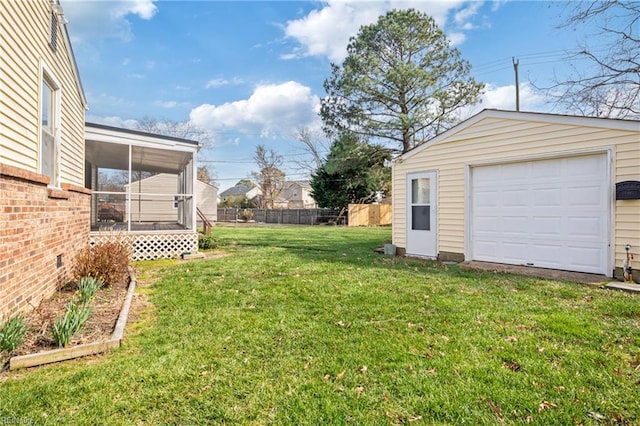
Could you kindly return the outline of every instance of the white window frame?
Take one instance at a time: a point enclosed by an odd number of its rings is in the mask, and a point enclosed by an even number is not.
[[[42,134],[43,130],[42,123],[42,113],[43,109],[42,100],[42,95],[43,87],[45,80],[52,90],[51,108],[52,126],[54,142],[53,156],[54,172],[49,185],[51,187],[59,188],[61,171],[60,150],[61,120],[61,109],[62,87],[59,81],[45,62],[41,60],[40,65],[39,95],[38,102],[38,172],[44,175],[43,164],[44,164],[43,157],[44,156]]]

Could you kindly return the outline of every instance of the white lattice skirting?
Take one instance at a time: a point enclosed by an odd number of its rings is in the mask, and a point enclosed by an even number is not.
[[[132,260],[154,260],[164,258],[175,258],[186,252],[196,253],[198,249],[198,234],[194,232],[190,233],[181,232],[183,233],[159,233],[141,234],[115,235],[113,233],[95,234],[90,234],[90,246],[101,243],[111,241],[115,238],[126,240],[132,247]]]

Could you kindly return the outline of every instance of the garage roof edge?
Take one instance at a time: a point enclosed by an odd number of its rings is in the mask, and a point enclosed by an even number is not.
[[[423,151],[428,148],[486,118],[517,119],[527,121],[534,121],[563,124],[588,127],[593,127],[631,131],[640,132],[640,121],[634,120],[590,117],[534,112],[511,111],[491,109],[485,109],[475,115],[470,117],[444,132],[432,138],[424,143],[401,155],[395,160],[405,160]]]

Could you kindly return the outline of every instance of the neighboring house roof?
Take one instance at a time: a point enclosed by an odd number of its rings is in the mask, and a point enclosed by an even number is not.
[[[289,187],[293,185],[297,185],[304,189],[310,190],[312,189],[310,183],[310,181],[303,180],[301,181],[289,181],[285,182],[285,187]]]
[[[465,120],[448,130],[434,137],[426,142],[399,156],[395,161],[402,161],[419,153],[433,145],[438,143],[446,139],[484,119],[515,119],[534,122],[556,123],[560,124],[600,128],[638,131],[640,128],[640,121],[636,120],[632,120],[578,116],[533,112],[510,111],[490,109],[486,109],[473,116]]]
[[[221,193],[220,192],[220,196],[224,198],[234,196],[247,196],[250,192],[257,190],[258,194],[261,191],[255,186],[253,186],[242,184],[229,188]]]

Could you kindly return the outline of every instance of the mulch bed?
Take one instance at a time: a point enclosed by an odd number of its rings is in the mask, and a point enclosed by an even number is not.
[[[51,298],[41,301],[39,306],[25,316],[25,321],[29,329],[22,344],[12,355],[22,355],[45,351],[57,348],[52,335],[52,327],[56,317],[63,314],[68,303],[76,297],[76,291],[68,286],[56,292]],[[73,336],[68,347],[103,340],[110,338],[118,318],[127,290],[128,281],[101,288],[96,295],[91,305],[92,312],[89,318],[77,334]]]
[[[76,297],[76,291],[69,285],[59,290],[50,298],[42,301],[40,305],[25,315],[25,320],[28,330],[23,342],[10,356],[24,355],[46,351],[58,348],[53,339],[52,328],[55,318],[63,314],[68,303]],[[77,334],[72,337],[68,347],[110,339],[113,332],[126,296],[129,283],[128,279],[123,282],[101,288],[96,295],[91,305],[92,312],[89,318]],[[150,307],[147,295],[136,292],[133,298],[128,317],[128,323],[135,322],[138,317]],[[148,271],[146,280],[137,280],[137,288],[150,286],[156,279],[158,271],[155,267]],[[207,260],[226,256],[227,253],[217,251],[215,252],[205,252],[205,259],[184,260],[179,262],[187,262]],[[0,355],[0,368],[9,359]]]

